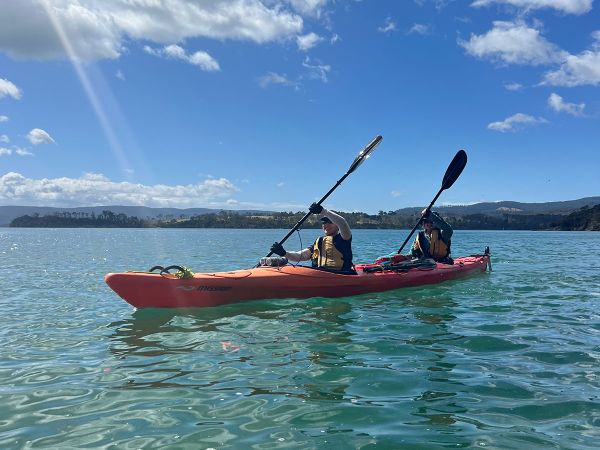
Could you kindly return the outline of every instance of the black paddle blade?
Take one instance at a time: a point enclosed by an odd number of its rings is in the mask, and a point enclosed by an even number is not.
[[[383,139],[381,135],[377,135],[363,150],[361,150],[351,165],[347,173],[350,174],[360,166],[370,155],[381,141]]]
[[[467,153],[463,150],[459,150],[451,162],[444,176],[441,189],[444,190],[450,188],[461,174],[467,163]]]

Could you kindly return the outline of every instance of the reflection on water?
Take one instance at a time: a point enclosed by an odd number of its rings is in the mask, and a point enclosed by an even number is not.
[[[343,299],[277,300],[187,311],[147,310],[134,312],[105,286],[101,279],[107,271],[146,268],[160,261],[188,265],[196,270],[251,266],[266,243],[280,238],[280,230],[54,230],[6,229],[0,233],[6,276],[0,278],[4,324],[0,334],[0,402],[0,449],[68,448],[327,448],[428,449],[449,448],[539,449],[555,448],[584,449],[597,447],[600,406],[598,284],[600,235],[585,233],[457,232],[456,253],[481,252],[482,242],[493,244],[494,273],[441,285]],[[361,230],[355,237],[356,253],[376,257],[390,240],[389,231]],[[247,242],[254,248],[232,260],[224,257],[233,242]],[[56,254],[64,256],[57,266]]]
[[[331,432],[341,432],[340,424],[348,414],[356,424],[365,421],[365,426],[345,427],[342,432],[370,436],[370,422],[376,417],[391,427],[400,420],[381,413],[373,414],[372,408],[386,408],[403,399],[412,399],[412,405],[401,422],[408,427],[426,423],[437,426],[448,426],[460,420],[455,416],[467,410],[454,399],[463,386],[460,377],[454,377],[455,364],[447,359],[448,343],[463,338],[448,329],[454,318],[456,303],[448,292],[430,297],[412,296],[401,298],[389,293],[361,299],[341,299],[283,300],[225,307],[182,311],[172,310],[137,310],[130,318],[112,323],[111,352],[119,362],[113,370],[124,373],[115,387],[119,389],[180,388],[196,391],[186,395],[205,395],[214,402],[215,396],[235,397],[234,403],[260,405],[260,411],[250,408],[245,412],[252,421],[265,420],[285,405],[290,409],[288,420],[291,425],[305,427],[315,422],[327,423]],[[219,408],[210,410],[212,419],[217,419],[224,413]],[[389,358],[389,347],[398,348],[399,358]],[[398,309],[403,311],[404,323],[397,323]],[[340,403],[348,405],[348,410],[339,408]],[[410,416],[425,419],[415,422]],[[319,415],[313,410],[319,404]],[[330,410],[329,404],[337,406]]]

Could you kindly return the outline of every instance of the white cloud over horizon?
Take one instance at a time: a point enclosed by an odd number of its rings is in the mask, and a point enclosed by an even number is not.
[[[7,122],[9,119],[9,117],[5,115],[0,115],[0,122]]]
[[[67,56],[65,49],[67,42],[73,50],[69,57],[83,60],[106,59],[118,59],[126,50],[126,44],[136,39],[161,44],[167,44],[193,38],[250,41],[260,44],[288,39],[300,34],[303,28],[303,19],[300,14],[317,17],[326,4],[327,0],[289,0],[285,3],[262,0],[221,0],[217,2],[185,0],[171,0],[167,2],[127,2],[119,0],[26,0],[3,3],[0,18],[0,49],[14,57],[42,59],[61,59]]]
[[[87,173],[78,178],[65,177],[50,179],[31,179],[15,172],[8,172],[0,177],[0,202],[6,205],[39,205],[64,207],[77,206],[97,206],[115,204],[158,207],[201,207],[222,204],[231,195],[240,190],[226,178],[210,179],[194,184],[169,186],[161,184],[151,185],[112,181],[101,174]]]
[[[493,122],[488,124],[487,128],[495,131],[504,132],[512,132],[517,131],[523,128],[523,126],[540,124],[547,123],[546,119],[539,117],[535,117],[525,114],[521,113],[517,113],[501,121]]]

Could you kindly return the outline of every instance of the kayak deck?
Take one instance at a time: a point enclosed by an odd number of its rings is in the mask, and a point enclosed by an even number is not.
[[[436,263],[434,267],[424,268],[412,268],[408,270],[384,270],[373,272],[362,271],[365,265],[357,265],[357,275],[348,275],[328,272],[298,265],[288,265],[280,267],[260,267],[227,272],[199,273],[190,278],[179,278],[172,274],[140,272],[110,273],[105,276],[105,281],[111,289],[127,302],[137,308],[174,308],[207,307],[260,299],[325,297],[343,297],[402,288],[433,284],[461,278],[485,271],[489,263],[489,255],[475,255],[455,259],[455,263],[451,265]]]

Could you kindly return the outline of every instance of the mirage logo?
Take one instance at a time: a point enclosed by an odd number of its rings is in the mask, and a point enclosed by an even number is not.
[[[232,287],[230,286],[198,286],[196,290],[201,291],[215,292],[224,291],[228,291],[232,289]]]

